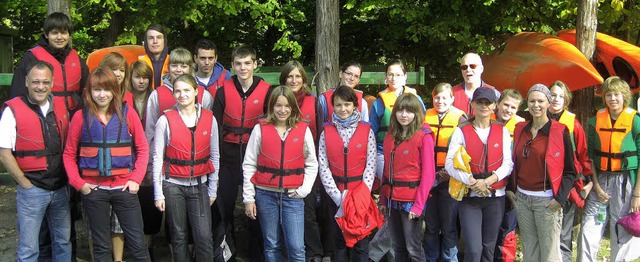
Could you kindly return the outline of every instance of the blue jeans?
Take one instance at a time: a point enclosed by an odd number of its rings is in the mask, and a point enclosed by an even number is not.
[[[280,229],[284,234],[284,238],[288,255],[288,261],[292,262],[295,261],[305,262],[304,231],[304,203],[303,199],[290,197],[285,193],[273,192],[256,188],[256,194],[255,198],[258,217],[262,230],[264,242],[264,249],[265,261],[282,261],[282,255]]]
[[[17,261],[37,261],[39,254],[39,239],[40,229],[46,214],[46,222],[50,230],[52,241],[51,248],[53,261],[71,261],[70,224],[70,217],[69,196],[68,189],[65,187],[52,191],[39,188],[35,186],[25,189],[18,185],[16,199],[17,205],[19,237],[17,251]]]
[[[450,197],[448,190],[448,180],[439,184],[430,191],[432,195],[427,201],[427,206],[425,212],[425,219],[426,225],[423,245],[426,257],[426,261],[446,261],[457,262],[458,244],[458,231],[457,227],[459,202]]]
[[[190,186],[182,186],[167,182],[163,182],[163,189],[165,198],[166,216],[171,235],[171,244],[173,248],[173,255],[174,261],[190,261],[190,254],[188,246],[188,235],[189,237],[187,222],[191,227],[191,235],[194,241],[196,262],[213,260],[213,243],[211,227],[211,213],[209,203],[208,187],[206,183],[200,185]]]

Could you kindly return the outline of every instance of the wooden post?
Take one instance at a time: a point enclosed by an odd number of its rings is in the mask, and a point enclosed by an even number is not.
[[[598,0],[578,0],[578,11],[576,35],[576,47],[593,63],[595,63],[596,35],[597,31],[597,12]],[[588,119],[595,114],[594,101],[594,97],[595,87],[588,87],[574,92],[574,98],[571,104],[578,118],[585,127]]]
[[[323,92],[338,85],[339,64],[339,0],[316,0],[316,43],[315,54],[316,60],[315,65],[316,79],[315,83],[318,92]]]
[[[47,6],[48,4],[47,13],[48,15],[55,12],[61,12],[67,15],[67,16],[71,17],[70,12],[70,0],[47,0]]]

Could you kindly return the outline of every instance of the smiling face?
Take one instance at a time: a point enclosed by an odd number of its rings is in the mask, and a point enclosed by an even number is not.
[[[454,98],[450,89],[448,89],[444,91],[439,93],[434,96],[433,96],[432,100],[435,110],[436,108],[437,113],[443,113],[450,109],[453,103],[454,99]]]
[[[361,70],[359,67],[353,66],[349,66],[345,71],[341,71],[340,74],[340,85],[344,85],[349,87],[353,89],[354,88],[359,84],[361,77]]]
[[[543,117],[546,113],[550,105],[548,99],[544,93],[537,91],[533,91],[528,95],[527,102],[528,107],[531,114],[533,118],[539,118]]]
[[[400,65],[390,65],[386,73],[386,80],[388,85],[393,88],[399,88],[403,87],[406,83],[407,76]]]
[[[477,54],[468,54],[462,59],[460,68],[461,70],[461,74],[463,78],[465,83],[473,83],[481,81],[481,75],[483,72],[483,67],[481,59]]]
[[[550,88],[551,96],[552,100],[551,103],[549,110],[554,113],[557,113],[563,110],[565,106],[565,101],[566,95],[564,91],[561,87],[555,85]]]
[[[108,89],[104,87],[100,86],[94,86],[96,87],[91,87],[91,94],[92,98],[96,105],[96,107],[99,111],[106,110],[108,107],[113,98],[113,93]]]
[[[126,70],[124,66],[121,67],[116,69],[112,69],[112,70],[118,81],[118,84],[121,85],[125,79],[125,74]]]
[[[246,81],[253,77],[254,70],[257,68],[257,61],[255,61],[250,57],[252,56],[247,56],[243,57],[235,57],[232,63],[232,66],[238,79],[242,81]]]
[[[472,102],[472,106],[476,113],[475,116],[477,118],[489,118],[494,111],[495,107],[495,103],[492,102],[487,99],[482,98]]]
[[[173,81],[178,77],[185,74],[189,73],[190,69],[190,65],[181,63],[177,63],[175,64],[170,64],[169,67],[169,71],[171,78],[172,82]]]
[[[290,117],[292,110],[291,106],[288,102],[287,98],[283,95],[279,95],[275,104],[274,105],[273,111],[277,120],[279,123],[286,124],[287,119]]]
[[[293,68],[295,69],[291,70],[286,79],[286,81],[285,85],[291,89],[294,93],[300,91],[303,86],[304,82],[302,75],[299,69],[297,68]]]
[[[337,116],[342,119],[346,119],[350,117],[353,113],[355,109],[354,103],[352,102],[348,102],[337,96],[336,95],[333,99],[334,111]]]
[[[39,105],[43,105],[47,103],[47,98],[51,92],[53,77],[52,72],[47,68],[32,68],[25,79],[25,83],[27,87],[29,99],[33,102]]]
[[[615,115],[619,114],[623,110],[625,105],[624,101],[624,97],[621,91],[614,91],[612,90],[604,94],[604,99],[608,109],[609,109],[609,112]]]
[[[153,55],[160,55],[164,49],[165,45],[164,36],[163,34],[155,30],[151,29],[146,32],[146,43],[149,50]]]
[[[59,29],[52,29],[52,30],[48,32],[45,36],[48,41],[49,46],[55,49],[63,49],[68,45],[70,37],[70,35],[68,31]]]
[[[498,103],[497,110],[497,116],[500,120],[505,122],[510,120],[517,112],[519,106],[521,102],[520,100],[510,97],[505,97]]]
[[[186,108],[195,105],[195,99],[197,96],[198,92],[196,88],[185,82],[181,81],[176,81],[173,90],[173,95],[180,108]]]

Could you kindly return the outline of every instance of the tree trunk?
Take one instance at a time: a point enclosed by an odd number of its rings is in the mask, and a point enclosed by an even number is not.
[[[595,62],[596,36],[597,30],[597,10],[598,0],[578,0],[578,13],[576,35],[576,46],[585,56],[588,59],[593,63]],[[594,95],[595,87],[588,87],[574,92],[574,98],[572,104],[573,110],[584,127],[589,117],[595,115],[594,100]]]
[[[48,9],[47,10],[47,14],[50,14],[56,12],[61,12],[65,14],[70,17],[70,0],[47,0]]]
[[[124,23],[125,19],[124,19],[122,11],[118,11],[111,14],[110,24],[104,34],[102,46],[105,47],[109,47],[114,46],[117,40],[118,36],[124,32]],[[122,2],[118,1],[119,6],[123,6]]]
[[[316,43],[315,54],[316,60],[315,65],[316,79],[315,83],[318,92],[323,92],[338,85],[339,63],[339,0],[316,0]]]

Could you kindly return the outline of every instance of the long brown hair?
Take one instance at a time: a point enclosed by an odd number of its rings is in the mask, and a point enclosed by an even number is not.
[[[127,86],[127,82],[130,82],[130,75],[128,62],[124,56],[120,53],[116,52],[111,52],[103,57],[103,58],[100,62],[99,66],[109,68],[112,70],[119,70],[120,68],[124,68],[124,73],[125,75],[123,81],[120,85],[121,90],[121,94],[124,95]]]
[[[294,94],[292,90],[286,86],[279,86],[274,88],[273,88],[268,100],[268,104],[266,120],[267,123],[275,124],[277,121],[274,110],[274,107],[280,95],[286,98],[291,109],[291,113],[289,117],[286,122],[288,127],[295,127],[301,119],[301,113]]]
[[[401,142],[405,140],[409,139],[421,128],[423,124],[425,115],[422,110],[422,107],[419,100],[415,95],[408,93],[404,93],[398,97],[393,107],[391,115],[390,114],[389,132],[396,142]],[[400,111],[405,109],[415,115],[414,119],[407,127],[406,136],[403,136],[403,130],[401,125],[398,121],[396,116],[396,112]]]
[[[123,98],[116,76],[110,68],[102,67],[97,67],[90,74],[87,81],[88,85],[86,90],[84,92],[84,101],[85,107],[91,115],[97,116],[98,110],[95,102],[92,97],[92,89],[99,87],[103,88],[112,93],[113,97],[107,109],[107,114],[112,115],[117,115],[119,119],[123,120],[122,108]]]
[[[295,60],[292,60],[288,62],[282,67],[280,75],[279,80],[280,85],[286,85],[287,80],[289,75],[294,69],[298,69],[299,72],[303,80],[303,85],[302,83],[301,91],[305,92],[308,96],[309,95],[311,94],[311,90],[308,84],[308,76],[303,66],[299,61]]]

